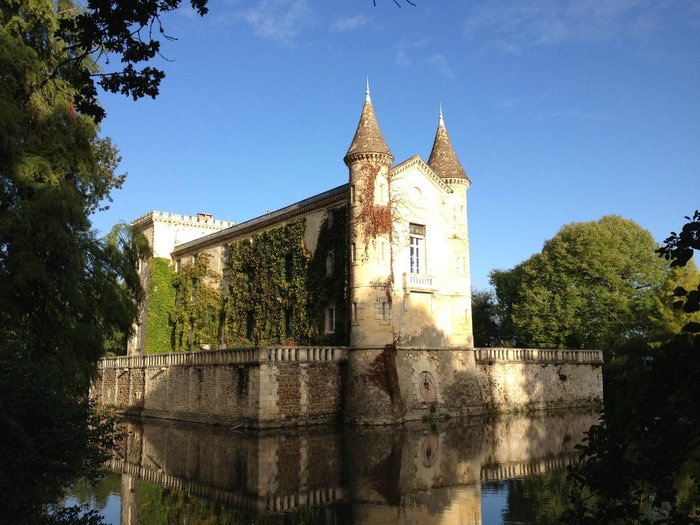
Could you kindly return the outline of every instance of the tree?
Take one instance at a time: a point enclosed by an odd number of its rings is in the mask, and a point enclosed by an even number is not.
[[[700,327],[700,312],[696,311],[692,312],[683,310],[683,305],[688,303],[677,299],[684,295],[675,295],[680,290],[693,290],[700,281],[700,273],[691,259],[685,266],[678,266],[672,267],[668,270],[666,279],[655,295],[654,300],[653,312],[650,316],[651,334],[651,341],[660,343],[668,341],[681,331],[692,331],[694,323]]]
[[[163,15],[179,8],[183,0],[160,0],[145,2],[106,2],[99,0],[88,0],[85,6],[80,9],[69,0],[60,0],[59,5],[59,24],[55,36],[67,44],[65,55],[59,60],[48,65],[48,79],[69,78],[73,80],[75,107],[83,114],[91,116],[98,122],[106,115],[97,98],[97,85],[106,91],[130,96],[135,100],[145,96],[156,97],[165,72],[152,66],[137,68],[160,54],[161,42],[158,37],[173,40],[166,32],[162,22]],[[190,0],[191,7],[201,16],[208,12],[207,0]],[[102,67],[111,66],[115,58],[121,66],[108,72],[94,66],[98,61]]]
[[[700,250],[700,211],[696,210],[692,218],[686,216],[687,222],[683,227],[680,234],[673,232],[656,252],[670,262],[672,267],[684,267],[690,260],[695,250]],[[678,298],[674,306],[688,313],[700,312],[700,282],[695,288],[683,286],[677,286],[674,290],[673,295]],[[700,323],[692,321],[683,327],[683,330],[696,333],[700,331]]]
[[[546,242],[541,252],[509,271],[492,273],[491,278],[504,315],[510,315],[516,345],[550,348],[606,348],[638,338],[645,339],[649,336],[649,317],[654,308],[654,298],[665,277],[663,264],[654,254],[656,246],[651,234],[633,222],[618,216],[607,216],[598,221],[570,224],[563,227],[554,238]]]
[[[491,347],[501,345],[502,341],[496,301],[493,293],[489,291],[479,290],[472,290],[472,321],[475,345],[477,347]]]
[[[0,4],[0,213],[0,424],[4,433],[0,445],[0,508],[8,522],[25,522],[41,514],[42,505],[60,496],[62,486],[77,474],[87,472],[101,462],[98,446],[111,442],[102,420],[92,417],[86,394],[99,357],[103,354],[107,336],[130,331],[142,292],[135,262],[147,254],[141,241],[124,228],[103,239],[98,239],[90,228],[89,215],[103,206],[111,190],[120,186],[124,178],[114,172],[120,157],[109,139],[99,138],[97,125],[90,116],[74,111],[73,100],[80,87],[80,78],[70,72],[94,70],[91,57],[76,55],[75,42],[60,38],[60,26],[70,4],[41,0],[23,2],[15,0]],[[70,61],[75,70],[57,70],[55,65]]]
[[[638,352],[628,354],[623,365],[606,369],[605,406],[600,423],[591,428],[581,448],[583,454],[581,463],[570,470],[570,479],[576,484],[571,493],[571,508],[563,517],[565,522],[575,524],[619,523],[684,524],[700,522],[700,405],[696,402],[700,397],[700,336],[681,332],[670,341],[652,350],[640,348]],[[698,212],[682,232],[696,232],[682,237],[673,233],[657,251],[660,256],[672,261],[675,268],[688,267],[695,250],[700,249],[697,236]],[[697,281],[697,270],[690,275]]]

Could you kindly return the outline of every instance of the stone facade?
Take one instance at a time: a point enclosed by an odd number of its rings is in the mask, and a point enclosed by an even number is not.
[[[258,428],[292,426],[343,421],[354,424],[392,424],[415,420],[437,421],[448,417],[461,418],[493,413],[596,405],[602,401],[602,356],[600,351],[576,351],[516,349],[430,349],[394,348],[390,346],[384,349],[350,349],[346,347],[272,347],[110,358],[101,360],[98,375],[90,394],[100,405],[116,407],[128,413],[167,419]],[[351,373],[352,370],[367,370],[365,374]]]
[[[237,425],[259,428],[334,422],[340,419],[342,411],[343,367],[347,357],[347,349],[336,347],[265,347],[267,348],[224,350],[111,358],[101,361],[97,377],[91,389],[91,395],[100,405],[116,407],[130,414],[192,422]]]

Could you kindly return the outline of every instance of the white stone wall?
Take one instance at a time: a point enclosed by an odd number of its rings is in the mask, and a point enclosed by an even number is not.
[[[466,183],[448,185],[433,173],[419,157],[415,157],[391,169],[389,185],[386,171],[380,171],[375,183],[375,204],[381,206],[389,202],[388,193],[390,186],[393,218],[391,243],[387,234],[368,241],[363,237],[364,227],[355,217],[359,214],[364,184],[362,160],[351,166],[351,185],[355,185],[356,202],[350,204],[351,230],[351,251],[354,243],[355,257],[351,264],[351,296],[357,312],[352,324],[351,344],[355,347],[377,346],[393,343],[420,348],[473,347],[471,312],[469,257],[466,209]],[[410,266],[410,223],[424,227],[425,234],[421,241],[419,271],[412,274]]]

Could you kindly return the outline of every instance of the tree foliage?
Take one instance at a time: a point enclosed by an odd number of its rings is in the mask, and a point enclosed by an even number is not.
[[[571,479],[576,483],[571,495],[571,509],[564,516],[566,522],[574,524],[618,523],[685,524],[700,522],[700,406],[697,402],[700,397],[700,336],[683,332],[658,348],[642,347],[628,353],[612,367],[607,368],[605,378],[605,408],[600,423],[589,430],[586,441],[581,447],[583,454],[581,464],[571,470]],[[683,240],[674,233],[658,251],[660,255],[673,262],[676,268],[687,267],[695,250],[700,249],[693,234]],[[687,218],[692,223],[697,221],[697,212],[693,219]],[[690,276],[697,281],[697,270]],[[683,231],[693,231],[693,224]]]
[[[89,0],[80,8],[71,2],[61,0],[58,4],[60,18],[56,36],[67,43],[65,55],[59,60],[51,63],[44,74],[44,81],[52,81],[58,78],[72,78],[75,90],[74,96],[76,107],[83,114],[91,116],[98,122],[106,115],[98,100],[98,86],[107,91],[131,96],[135,100],[145,96],[156,97],[165,74],[163,70],[145,64],[161,53],[161,38],[168,40],[174,39],[166,33],[162,20],[164,15],[179,8],[184,3],[180,0],[131,1],[106,2],[99,0]],[[208,12],[207,0],[190,0],[189,4],[201,17]]]
[[[512,323],[512,337],[516,345],[549,348],[607,348],[638,338],[645,339],[649,334],[649,317],[654,308],[654,298],[665,277],[663,264],[654,254],[656,245],[651,235],[633,222],[617,216],[607,216],[598,221],[570,224],[563,227],[554,238],[546,242],[541,252],[509,271],[495,271],[491,276],[503,317]],[[509,325],[503,332],[508,333]]]
[[[502,336],[500,328],[500,319],[494,294],[490,291],[478,290],[472,290],[472,321],[474,337],[474,343],[476,347],[492,347],[502,345]]]
[[[674,232],[666,238],[663,244],[657,251],[659,255],[670,261],[672,267],[684,267],[690,260],[695,250],[700,250],[700,211],[696,210],[692,217],[685,216],[688,221],[683,227],[680,234]],[[677,299],[674,306],[688,313],[700,312],[700,281],[697,286],[687,285],[679,285],[674,289],[673,294]],[[694,320],[684,326],[683,331],[700,332],[700,323]]]
[[[683,307],[687,302],[678,301],[679,295],[676,295],[679,289],[692,290],[697,287],[700,282],[700,274],[693,260],[689,260],[685,266],[677,266],[670,268],[667,272],[666,278],[654,297],[653,311],[650,317],[651,334],[650,339],[653,343],[669,341],[677,334],[684,331],[691,332],[694,325],[700,326],[700,311],[694,311],[690,308],[684,309]]]
[[[70,478],[98,460],[94,447],[104,442],[99,435],[104,426],[90,419],[86,393],[98,359],[105,351],[105,340],[116,334],[130,332],[141,290],[135,262],[148,253],[142,240],[127,228],[118,228],[106,238],[98,239],[90,228],[89,215],[104,206],[112,189],[120,187],[124,178],[114,172],[120,157],[109,139],[100,138],[93,118],[75,111],[72,100],[82,84],[78,76],[56,71],[56,65],[68,61],[87,72],[94,67],[89,56],[74,56],[78,43],[61,37],[60,26],[72,4],[47,0],[9,1],[0,4],[0,218],[0,423],[4,431],[0,446],[0,504],[5,520],[21,522],[41,512],[41,505],[57,495]]]

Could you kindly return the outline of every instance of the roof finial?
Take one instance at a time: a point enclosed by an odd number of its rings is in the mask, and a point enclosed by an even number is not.
[[[440,101],[439,110],[439,125],[440,127],[444,127],[444,123],[442,105]]]
[[[366,84],[366,97],[365,101],[367,102],[371,102],[370,95],[370,93],[369,80],[367,75]]]

